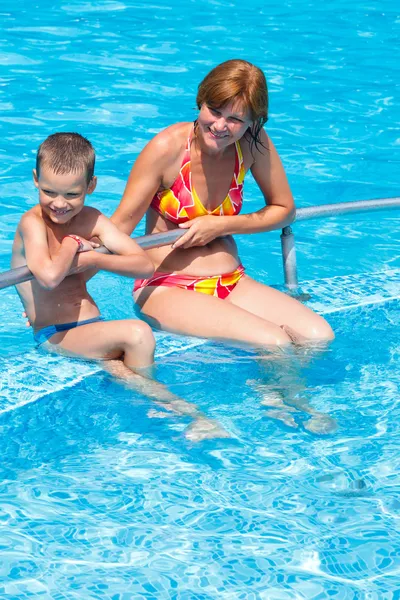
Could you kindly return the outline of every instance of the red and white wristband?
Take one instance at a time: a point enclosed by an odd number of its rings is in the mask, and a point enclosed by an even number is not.
[[[71,238],[75,240],[78,244],[78,248],[77,252],[81,252],[83,249],[84,245],[81,239],[77,236],[73,234],[67,234],[64,239],[67,238]]]

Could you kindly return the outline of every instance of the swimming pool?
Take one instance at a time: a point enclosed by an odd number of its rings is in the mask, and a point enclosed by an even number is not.
[[[20,317],[20,306],[13,289],[0,292],[1,429],[0,598],[108,598],[121,600],[144,598],[258,600],[395,598],[400,585],[398,405],[399,375],[399,213],[394,211],[296,224],[295,229],[301,287],[312,296],[310,304],[326,315],[338,336],[328,351],[297,356],[297,373],[310,403],[336,417],[340,429],[331,436],[315,436],[304,430],[305,414],[296,414],[297,430],[267,417],[262,395],[248,381],[261,381],[266,376],[252,352],[161,335],[157,353],[159,378],[226,428],[232,438],[194,444],[184,437],[189,418],[149,418],[152,402],[115,384],[93,365],[38,355]],[[109,215],[116,207],[133,159],[153,133],[176,120],[194,118],[196,84],[212,65],[234,56],[247,58],[266,70],[271,94],[270,133],[284,161],[298,206],[398,195],[398,107],[395,97],[399,20],[392,3],[335,2],[325,7],[316,2],[264,3],[252,0],[245,5],[219,0],[188,4],[129,2],[10,3],[2,2],[3,39],[0,54],[1,198],[0,269],[8,270],[12,239],[20,214],[37,201],[30,174],[37,145],[52,131],[76,129],[91,139],[97,149],[99,185],[92,202]],[[241,254],[250,274],[278,286],[282,281],[279,233],[238,237]],[[129,281],[101,273],[91,283],[93,293],[106,317],[121,318],[132,315]],[[245,211],[260,207],[255,185],[246,181]]]

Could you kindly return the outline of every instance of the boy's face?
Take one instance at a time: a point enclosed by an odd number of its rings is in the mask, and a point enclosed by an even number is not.
[[[40,175],[38,178],[35,169],[33,172],[33,177],[35,186],[39,191],[39,202],[43,210],[53,223],[61,225],[68,222],[82,210],[84,204],[85,196],[92,193],[97,185],[96,177],[93,177],[89,185],[87,182],[86,173],[55,174],[49,167],[43,166],[40,171]]]

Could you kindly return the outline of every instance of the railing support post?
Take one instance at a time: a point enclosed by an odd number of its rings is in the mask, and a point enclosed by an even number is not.
[[[290,226],[282,228],[281,243],[283,263],[285,283],[289,290],[294,291],[298,288],[297,267],[294,235]]]

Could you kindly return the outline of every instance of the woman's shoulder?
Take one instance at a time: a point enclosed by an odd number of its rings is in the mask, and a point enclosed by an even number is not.
[[[181,122],[171,125],[157,134],[148,144],[147,147],[159,157],[168,156],[172,161],[178,155],[180,155],[187,142],[187,140],[190,134],[193,124],[189,122]]]

